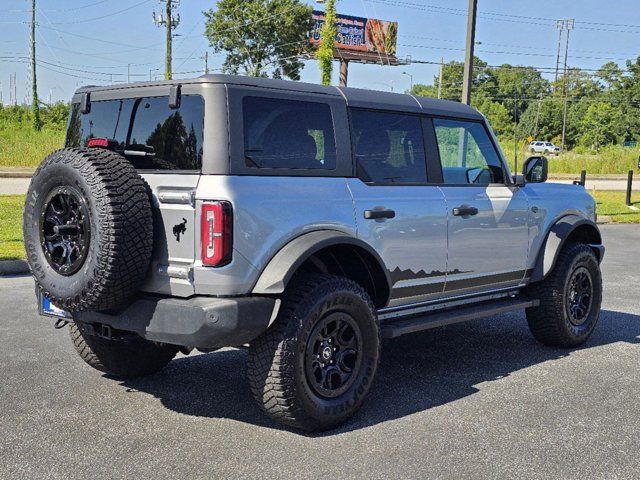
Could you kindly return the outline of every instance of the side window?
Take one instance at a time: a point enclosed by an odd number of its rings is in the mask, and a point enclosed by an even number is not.
[[[323,103],[256,97],[244,97],[243,102],[243,118],[245,162],[247,167],[258,168],[313,169],[332,170],[336,168],[336,148],[332,117],[329,105]]]
[[[359,178],[368,183],[427,183],[426,159],[424,143],[420,117],[411,115],[358,110],[351,110],[351,119],[353,150]]]
[[[91,138],[105,138],[116,142],[115,150],[124,155],[137,169],[170,170],[200,170],[202,162],[202,154],[204,111],[204,101],[200,95],[182,95],[180,109],[171,109],[168,105],[168,97],[155,97],[99,101],[92,102],[90,112],[84,115],[79,112],[78,104],[74,104],[71,111],[67,137],[67,147],[86,147]]]
[[[486,185],[494,183],[504,183],[505,179],[503,165],[482,123],[435,118],[433,122],[437,139],[445,184],[469,184]]]

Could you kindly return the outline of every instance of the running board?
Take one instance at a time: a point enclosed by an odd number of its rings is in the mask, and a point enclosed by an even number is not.
[[[504,313],[531,307],[535,307],[539,305],[539,300],[512,298],[487,302],[436,313],[414,317],[402,320],[394,320],[383,322],[380,328],[382,338],[394,338],[406,334],[471,320],[484,318]]]

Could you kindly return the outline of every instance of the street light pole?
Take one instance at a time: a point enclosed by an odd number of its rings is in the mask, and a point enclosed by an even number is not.
[[[406,72],[402,72],[403,75],[406,75],[410,77],[410,93],[413,89],[413,75]]]
[[[462,103],[469,105],[471,102],[471,88],[473,73],[473,65],[476,21],[477,5],[477,0],[469,0],[467,29],[466,46],[462,92]]]

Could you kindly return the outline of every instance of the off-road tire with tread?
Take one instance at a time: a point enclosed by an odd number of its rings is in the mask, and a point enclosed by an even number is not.
[[[163,344],[158,344],[132,335],[123,340],[112,340],[100,337],[89,333],[86,328],[79,324],[72,323],[69,327],[69,332],[75,349],[82,359],[90,366],[102,372],[121,378],[133,378],[153,374],[165,367],[175,356],[179,350],[178,346]]]
[[[151,260],[153,244],[153,222],[150,196],[145,183],[128,160],[117,153],[98,148],[85,149],[67,148],[52,153],[44,159],[32,178],[27,195],[23,221],[24,237],[27,259],[38,286],[55,305],[68,311],[105,310],[122,306],[139,287],[145,278]],[[77,272],[70,275],[64,275],[55,270],[46,258],[41,240],[40,218],[48,192],[70,186],[82,197],[88,211],[90,230],[89,244],[84,262]]]
[[[536,339],[545,345],[560,347],[575,347],[583,343],[588,339],[596,325],[599,318],[602,298],[602,278],[598,261],[592,249],[588,245],[576,243],[568,243],[562,247],[553,270],[543,281],[532,284],[526,288],[526,295],[540,300],[540,305],[526,309],[527,321],[531,332]],[[591,276],[593,287],[591,309],[582,325],[577,326],[572,323],[567,312],[568,284],[572,274],[579,267],[585,267]]]
[[[358,283],[345,278],[331,275],[311,274],[300,277],[287,287],[278,316],[268,330],[250,345],[248,363],[248,378],[253,395],[260,406],[271,418],[286,425],[308,431],[321,431],[333,428],[349,419],[360,407],[370,388],[377,369],[380,353],[379,331],[374,306],[368,294]],[[312,390],[305,375],[304,361],[307,342],[316,324],[335,312],[346,312],[357,321],[362,337],[362,362],[354,381],[345,392],[334,398],[324,398]]]

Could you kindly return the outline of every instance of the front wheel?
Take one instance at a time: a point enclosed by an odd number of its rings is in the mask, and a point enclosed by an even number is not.
[[[264,411],[272,418],[287,425],[310,431],[328,430],[344,422],[359,409],[370,388],[377,369],[379,357],[379,334],[371,299],[360,285],[345,278],[328,275],[308,275],[297,280],[286,292],[278,317],[270,329],[251,344],[248,362],[248,377],[253,395]]]
[[[540,306],[526,309],[527,322],[534,337],[543,344],[551,346],[574,347],[584,343],[592,333],[599,319],[602,296],[602,279],[598,261],[593,251],[588,245],[569,243],[562,248],[554,268],[546,279],[527,288],[528,294],[540,300]]]

